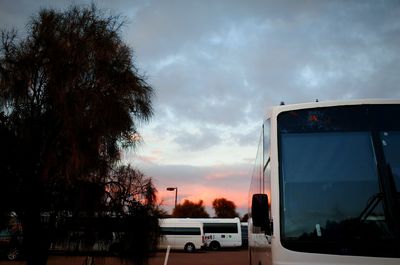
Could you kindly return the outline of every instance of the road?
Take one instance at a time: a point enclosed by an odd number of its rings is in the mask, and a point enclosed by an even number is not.
[[[171,252],[168,261],[168,265],[248,265],[248,250],[235,250],[231,251],[202,252],[189,254],[181,252]],[[164,261],[165,253],[158,253],[157,256],[151,259],[149,265],[163,265]]]
[[[242,250],[234,250],[211,252],[213,251],[205,252],[190,253],[178,252],[171,252],[169,256],[168,265],[248,265],[248,254],[247,250],[240,249]],[[85,257],[77,256],[49,256],[48,265],[84,265]],[[104,258],[95,258],[95,265],[121,265],[123,264],[118,258],[110,257]],[[155,257],[150,258],[149,265],[164,265],[165,253],[163,252],[158,252]],[[25,265],[25,261],[9,261],[1,260],[0,265]]]

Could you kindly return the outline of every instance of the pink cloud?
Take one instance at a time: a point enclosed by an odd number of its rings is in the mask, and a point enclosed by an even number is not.
[[[246,164],[230,166],[223,165],[205,166],[164,165],[157,164],[149,164],[144,171],[146,175],[151,176],[158,191],[158,201],[162,203],[162,207],[171,213],[174,206],[175,198],[175,191],[167,191],[166,187],[178,187],[178,203],[182,203],[186,199],[196,202],[202,200],[209,214],[213,217],[214,213],[212,206],[213,200],[217,198],[225,198],[232,201],[236,204],[238,210],[247,211],[249,186],[252,166]]]
[[[136,159],[144,163],[153,164],[155,164],[158,160],[159,158],[156,156],[137,156]]]

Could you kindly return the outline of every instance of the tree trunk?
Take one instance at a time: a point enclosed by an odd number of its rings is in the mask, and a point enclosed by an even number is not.
[[[26,265],[47,265],[48,256],[49,240],[48,230],[45,226],[41,221],[41,216],[39,210],[31,210],[26,212],[23,218],[24,244],[24,251],[27,261]]]

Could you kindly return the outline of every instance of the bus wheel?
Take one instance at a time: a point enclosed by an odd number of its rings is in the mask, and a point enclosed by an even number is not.
[[[220,245],[219,242],[215,241],[212,241],[210,244],[210,249],[214,251],[218,251],[220,249]]]
[[[194,244],[190,243],[187,243],[184,248],[185,252],[191,253],[195,251],[195,248]]]
[[[109,253],[114,256],[116,256],[120,255],[122,248],[121,244],[117,243],[112,244],[109,248]]]
[[[8,250],[7,255],[8,260],[15,260],[17,259],[19,254],[19,250],[16,248],[12,248]]]

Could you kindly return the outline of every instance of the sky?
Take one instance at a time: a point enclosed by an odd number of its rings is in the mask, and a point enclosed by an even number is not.
[[[146,0],[94,1],[99,8],[116,15],[120,15],[126,22],[121,31],[122,38],[134,51],[134,63],[155,91],[153,100],[154,116],[148,123],[142,123],[139,128],[144,142],[135,150],[127,150],[123,156],[124,161],[135,166],[154,180],[162,206],[169,212],[173,208],[175,193],[165,189],[168,187],[178,187],[178,203],[186,199],[194,201],[203,200],[210,215],[215,215],[210,205],[214,199],[222,197],[235,202],[241,215],[247,211],[247,198],[262,122],[268,109],[284,100],[286,104],[328,100],[345,100],[367,98],[400,98],[400,1],[373,0],[369,1],[301,1],[171,0],[160,1]],[[22,35],[29,19],[42,8],[64,9],[72,4],[87,5],[92,1],[0,0],[0,27],[5,28],[15,27]]]

